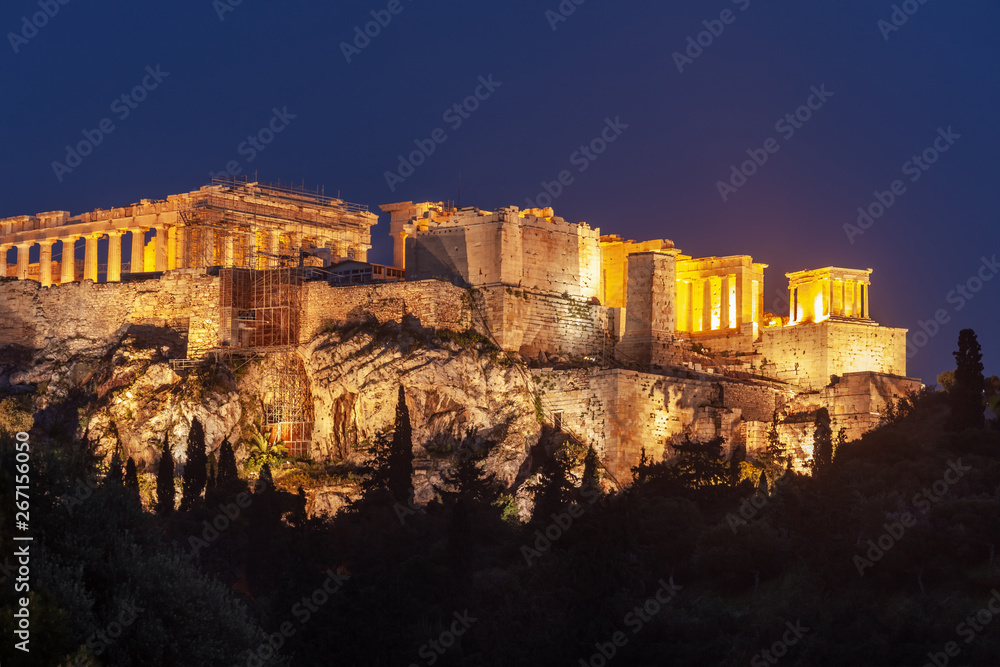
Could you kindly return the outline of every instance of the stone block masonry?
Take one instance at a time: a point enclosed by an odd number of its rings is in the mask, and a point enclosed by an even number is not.
[[[471,300],[476,293],[439,280],[416,281],[355,286],[331,286],[322,281],[306,282],[303,288],[304,296],[300,342],[305,344],[319,333],[327,323],[342,324],[353,318],[369,315],[373,316],[381,323],[392,321],[400,322],[405,314],[417,317],[423,327],[465,331],[471,327],[482,333],[483,329],[479,319],[475,314]]]
[[[207,275],[201,268],[168,272],[162,278],[122,283],[94,283],[90,281],[76,282],[57,287],[43,287],[35,281],[7,279],[0,282],[0,345],[17,344],[42,350],[53,342],[80,339],[99,341],[110,339],[125,324],[148,324],[171,327],[187,333],[189,357],[197,358],[218,345],[219,319],[219,277]]]

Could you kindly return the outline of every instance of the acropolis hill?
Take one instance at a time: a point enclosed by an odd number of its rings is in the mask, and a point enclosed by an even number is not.
[[[185,433],[194,414],[207,419],[209,447],[239,436],[254,408],[263,427],[278,432],[296,453],[324,459],[348,456],[360,442],[391,423],[395,383],[406,387],[423,474],[431,478],[436,467],[426,443],[449,447],[470,427],[501,442],[510,483],[539,435],[538,416],[596,450],[614,478],[627,482],[643,448],[655,458],[672,457],[672,439],[685,434],[701,440],[723,435],[729,448],[744,444],[751,458],[763,445],[765,431],[777,410],[782,441],[793,446],[799,467],[812,455],[812,414],[828,407],[835,428],[855,439],[878,424],[886,401],[920,388],[920,381],[906,377],[905,330],[880,326],[868,311],[871,270],[827,267],[788,273],[789,313],[764,313],[764,265],[747,255],[693,257],[664,239],[635,242],[557,217],[551,209],[453,207],[439,202],[385,204],[395,249],[391,268],[366,262],[376,216],[364,207],[305,191],[236,180],[218,180],[193,192],[77,215],[56,211],[1,219],[0,344],[20,351],[19,361],[5,362],[0,380],[8,389],[35,388],[38,410],[54,405],[80,387],[94,393],[90,428],[99,434],[115,418],[124,444],[141,457],[162,441],[162,430]],[[234,398],[235,384],[194,405],[182,390],[186,378],[214,367],[239,368],[252,358],[258,360],[257,402]],[[439,347],[414,347],[407,332],[477,332],[472,350],[441,337]],[[401,332],[396,343],[384,343],[372,332],[362,345],[344,331],[357,326]],[[170,396],[153,406],[128,403],[160,388]],[[491,342],[505,358],[486,358]]]

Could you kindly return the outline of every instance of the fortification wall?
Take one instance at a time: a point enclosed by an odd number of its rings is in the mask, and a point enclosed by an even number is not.
[[[859,372],[873,372],[894,375],[905,376],[905,329],[882,327],[872,323],[832,319],[819,323],[808,323],[782,327],[770,327],[762,330],[759,352],[768,361],[763,371],[770,376],[811,389],[818,389],[827,385],[832,375]]]
[[[561,410],[563,427],[595,449],[615,476],[625,483],[631,480],[631,468],[638,464],[644,446],[647,456],[657,461],[674,456],[669,444],[677,437],[687,433],[694,439],[704,441],[720,436],[725,437],[727,454],[736,446],[745,443],[747,433],[743,411],[757,417],[765,412],[770,421],[775,400],[784,400],[784,394],[773,387],[707,379],[702,377],[670,377],[627,370],[590,368],[567,370],[540,369],[532,372],[548,419]]]
[[[15,343],[41,350],[54,340],[68,341],[79,338],[95,340],[113,336],[123,324],[149,324],[187,330],[188,356],[194,358],[203,356],[206,350],[217,346],[220,322],[219,293],[220,282],[218,276],[209,276],[201,268],[167,272],[161,279],[112,283],[75,282],[60,286],[43,287],[35,281],[10,279],[0,280],[0,345]]]
[[[481,329],[473,315],[468,291],[449,283],[437,280],[418,281],[349,286],[331,286],[321,281],[306,282],[304,286],[303,310],[300,332],[300,343],[307,343],[328,323],[342,324],[354,317],[364,314],[371,314],[381,323],[389,321],[401,321],[404,314],[416,316],[425,327],[463,331],[471,327]]]
[[[487,317],[491,331],[503,349],[534,357],[540,352],[585,356],[597,355],[610,350],[612,343],[605,339],[608,328],[608,309],[578,297],[564,296],[500,286],[482,289],[483,314]]]

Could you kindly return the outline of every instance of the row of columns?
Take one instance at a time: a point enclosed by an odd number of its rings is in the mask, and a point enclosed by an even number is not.
[[[679,282],[678,297],[678,329],[691,332],[732,329],[739,328],[742,323],[743,303],[743,295],[736,273],[722,276],[710,276]]]
[[[39,280],[44,287],[54,284],[52,272],[52,248],[55,243],[61,243],[62,255],[60,284],[76,281],[75,243],[82,237],[85,241],[83,279],[98,282],[98,243],[103,237],[108,236],[108,257],[107,282],[121,281],[122,255],[122,238],[126,231],[130,232],[132,241],[130,264],[132,272],[153,271],[215,265],[234,266],[234,236],[226,233],[218,253],[216,247],[217,231],[208,227],[201,228],[201,250],[199,257],[191,257],[189,228],[177,225],[75,234],[33,242],[0,244],[0,277],[8,277],[7,252],[14,247],[18,250],[14,275],[19,279],[27,279],[29,272],[29,251],[35,243],[39,243]],[[323,244],[331,250],[332,259],[345,259],[350,257],[359,261],[366,261],[366,248],[359,244],[326,239]],[[274,263],[272,257],[281,254],[281,230],[263,232],[264,251],[268,256],[262,257],[257,268],[271,268]],[[151,229],[155,230],[155,253],[151,267],[145,267],[145,235]],[[300,234],[288,234],[290,249],[299,248]]]
[[[869,319],[869,284],[864,282],[852,280],[839,280],[826,279],[822,286],[822,312],[813,313],[814,318],[821,318],[831,316],[851,317]],[[808,317],[807,313],[814,305],[807,303],[799,304],[801,287],[790,287],[790,321],[794,322]],[[799,318],[799,311],[803,313]]]

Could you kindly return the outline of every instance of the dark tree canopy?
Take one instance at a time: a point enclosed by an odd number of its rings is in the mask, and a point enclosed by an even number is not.
[[[984,408],[982,400],[982,393],[985,385],[981,349],[975,333],[972,329],[964,329],[959,333],[958,350],[953,353],[957,364],[954,374],[954,383],[949,393],[951,408],[951,418],[948,425],[951,430],[960,430],[968,428],[981,428],[984,423]]]
[[[165,437],[157,475],[157,512],[163,514],[167,514],[173,511],[175,504],[174,469],[174,463],[169,443]]]
[[[199,420],[195,417],[189,434],[186,455],[186,463],[184,468],[181,507],[182,512],[191,510],[205,488],[207,479],[207,455],[205,445],[205,438],[203,426]]]
[[[409,413],[405,400],[405,394],[402,384],[399,389],[395,417],[394,432],[389,447],[387,461],[388,465],[387,488],[393,499],[398,502],[406,502],[413,494],[412,476],[413,470],[412,429]]]
[[[235,482],[238,478],[238,470],[234,452],[228,438],[223,440],[220,449],[219,461],[218,466],[217,485],[221,487],[229,483]]]
[[[833,436],[830,416],[827,408],[821,408],[816,412],[814,436],[813,467],[815,474],[823,474],[829,467],[832,462],[833,454]]]
[[[137,474],[137,468],[133,457],[129,457],[125,468],[124,485],[127,497],[132,501],[141,505],[139,484]]]

